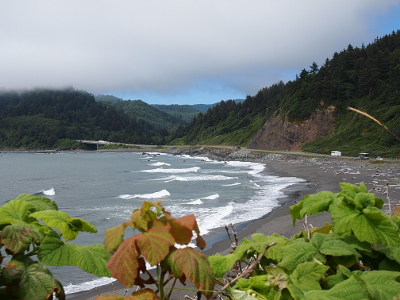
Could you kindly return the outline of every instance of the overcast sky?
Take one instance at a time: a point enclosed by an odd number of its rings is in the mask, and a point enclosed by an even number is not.
[[[69,86],[95,94],[110,94],[126,99],[140,99],[151,104],[184,104],[213,103],[223,100],[244,98],[248,95],[255,95],[257,91],[281,80],[286,81],[295,79],[295,75],[315,62],[320,65],[335,52],[339,52],[351,44],[355,46],[371,43],[376,38],[400,29],[400,0],[230,0],[172,0],[168,1],[136,0],[115,1],[89,0],[47,1],[25,0],[2,0],[0,14],[0,89],[27,89],[39,87],[61,88]]]

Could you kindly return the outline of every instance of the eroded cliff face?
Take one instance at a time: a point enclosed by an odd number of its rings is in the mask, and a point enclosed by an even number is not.
[[[250,143],[248,148],[278,151],[300,151],[303,145],[322,137],[326,136],[334,130],[334,122],[335,120],[333,114],[335,107],[331,106],[324,110],[318,110],[307,120],[300,122],[289,122],[284,117],[280,116],[268,120]]]

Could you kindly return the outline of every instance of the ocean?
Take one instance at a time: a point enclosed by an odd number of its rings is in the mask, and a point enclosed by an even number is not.
[[[143,201],[164,200],[163,206],[175,217],[191,214],[195,215],[202,235],[208,242],[216,240],[212,237],[217,229],[230,224],[244,224],[262,217],[280,205],[277,199],[285,197],[284,190],[294,184],[304,183],[304,179],[292,177],[281,177],[271,174],[265,164],[233,161],[214,161],[204,157],[176,156],[154,152],[145,154],[134,152],[62,152],[53,154],[31,153],[0,153],[1,205],[23,193],[45,196],[56,201],[60,211],[66,212],[72,217],[82,218],[96,226],[99,233],[81,233],[72,243],[86,245],[95,243],[102,244],[105,230],[113,227],[129,219],[130,213],[135,209],[140,207]],[[83,291],[112,282],[111,278],[99,278],[72,266],[62,267],[49,267],[57,279],[62,283],[67,294]]]

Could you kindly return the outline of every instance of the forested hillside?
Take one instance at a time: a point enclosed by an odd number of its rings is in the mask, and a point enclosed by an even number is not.
[[[320,138],[310,143],[301,145],[303,150],[312,152],[327,153],[331,150],[340,150],[346,155],[355,155],[359,152],[369,152],[373,155],[391,156],[400,154],[400,142],[394,135],[400,136],[400,31],[397,31],[376,40],[367,46],[355,47],[349,45],[339,53],[334,53],[331,59],[327,58],[322,67],[312,62],[308,70],[303,68],[295,80],[285,83],[281,82],[262,89],[255,96],[248,96],[242,104],[231,101],[222,102],[200,115],[186,128],[176,136],[175,143],[198,144],[211,144],[248,145],[256,135],[261,138],[262,131],[269,132],[272,123],[274,127],[291,126],[301,126],[305,122],[310,122],[318,114],[331,114],[334,118],[333,126]],[[285,145],[296,142],[301,144],[296,135],[290,137],[284,132],[275,129],[275,139],[287,140]],[[387,126],[392,133],[364,115],[348,110],[348,106],[358,109],[371,115]],[[269,143],[257,144],[260,149],[269,149]]]
[[[36,90],[19,93],[15,92],[0,93],[0,149],[22,148],[29,149],[70,149],[78,146],[74,141],[78,139],[103,140],[130,143],[163,144],[166,133],[145,121],[132,118],[111,106],[107,106],[95,101],[94,96],[86,92],[68,89],[64,90]]]

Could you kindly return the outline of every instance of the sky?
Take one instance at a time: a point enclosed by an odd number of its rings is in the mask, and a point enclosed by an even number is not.
[[[335,52],[340,52],[350,44],[355,47],[372,43],[376,38],[400,29],[400,0],[228,0],[157,0],[83,0],[54,1],[48,0],[2,0],[0,14],[0,90],[22,90],[40,88],[58,88],[72,87],[95,94],[108,94],[127,100],[142,100],[150,104],[210,104],[229,99],[243,99],[248,95],[254,95],[261,89],[280,81],[287,82],[315,62],[320,65]]]

